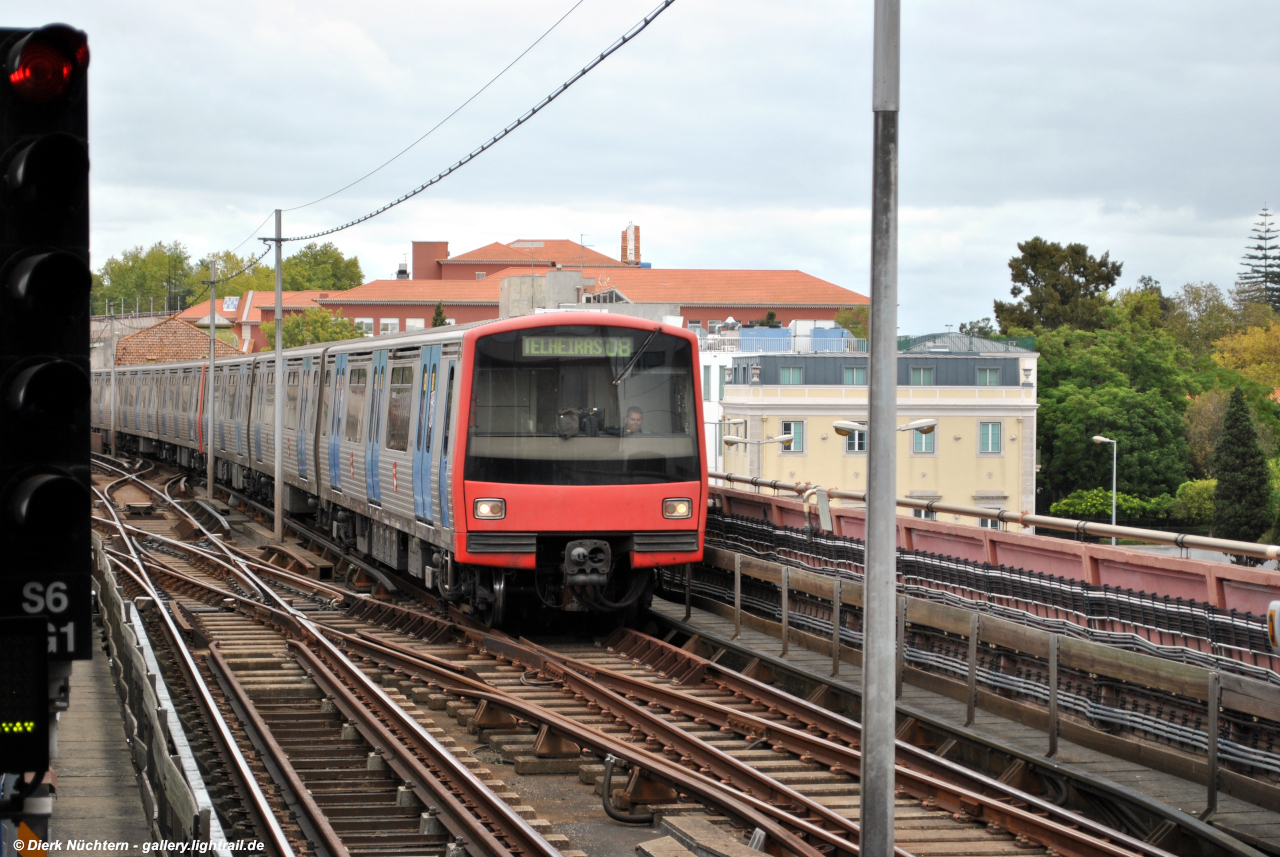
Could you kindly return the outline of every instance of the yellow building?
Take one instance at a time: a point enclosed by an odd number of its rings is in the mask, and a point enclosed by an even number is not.
[[[899,340],[897,417],[900,427],[917,420],[937,420],[932,432],[904,431],[897,433],[897,496],[1016,511],[1035,510],[1036,388],[1037,353],[1019,344],[950,333],[921,337],[903,337]],[[842,438],[831,426],[837,420],[865,422],[868,416],[867,355],[854,352],[826,353],[744,354],[735,357],[726,377],[723,405],[725,419],[745,419],[745,426],[729,428],[731,434],[745,437],[748,443],[726,447],[722,460],[726,472],[854,490],[867,489],[867,436],[863,430]],[[945,515],[944,520],[993,527],[993,521]],[[795,437],[788,449],[770,440],[786,433]]]

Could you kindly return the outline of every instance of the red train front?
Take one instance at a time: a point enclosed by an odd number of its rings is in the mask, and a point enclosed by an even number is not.
[[[706,508],[706,480],[696,336],[675,326],[606,313],[565,312],[528,316],[476,327],[464,334],[462,389],[471,392],[460,401],[459,423],[467,427],[451,471],[455,514],[455,558],[445,586],[448,595],[469,601],[492,624],[505,624],[545,610],[639,613],[648,606],[655,568],[701,560]]]

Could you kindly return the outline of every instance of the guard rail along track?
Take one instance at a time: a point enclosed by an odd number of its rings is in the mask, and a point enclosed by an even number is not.
[[[734,687],[704,679],[705,672],[658,675],[658,685],[628,677],[625,671],[576,660],[525,642],[467,627],[420,610],[363,597],[292,573],[239,560],[215,538],[209,550],[144,532],[121,521],[113,512],[97,522],[127,544],[139,543],[137,569],[117,558],[116,567],[140,586],[160,577],[170,598],[164,605],[180,634],[174,644],[193,643],[246,716],[280,776],[293,785],[292,794],[324,851],[343,854],[341,837],[326,836],[324,814],[308,804],[289,757],[269,736],[275,725],[236,684],[219,642],[205,637],[218,623],[250,620],[280,637],[330,704],[378,753],[425,806],[436,807],[443,827],[471,854],[556,853],[553,849],[494,796],[364,672],[370,662],[456,698],[458,711],[483,737],[527,730],[543,756],[581,762],[585,753],[605,759],[602,801],[615,817],[646,822],[652,815],[635,807],[690,798],[755,833],[768,847],[800,855],[857,854],[856,797],[840,811],[719,748],[698,734],[713,725],[715,734],[796,758],[815,771],[854,782],[859,763],[857,724],[816,706],[762,687]],[[1009,849],[1040,849],[1049,854],[1111,855],[1169,853],[903,743],[899,746],[898,804],[914,803],[941,824],[915,825],[936,832],[898,838],[923,843],[919,853],[959,853],[934,846],[956,838],[970,843],[968,853],[1009,853]],[[535,691],[546,687],[585,702],[596,723],[584,723],[477,676],[474,656],[461,664],[366,632],[351,634],[310,618],[276,590],[282,587],[326,608],[346,604],[345,621],[376,621],[420,647],[447,642],[446,650],[467,649],[514,670],[522,686],[530,670],[537,672]],[[147,545],[185,557],[223,579],[219,582],[180,572]],[[615,792],[609,785],[620,762],[629,767],[625,788]],[[1211,844],[1204,852],[1251,853]],[[174,593],[209,604],[196,610]],[[975,832],[989,844],[974,851]],[[623,667],[629,656],[609,655]],[[659,642],[637,634],[631,641]]]

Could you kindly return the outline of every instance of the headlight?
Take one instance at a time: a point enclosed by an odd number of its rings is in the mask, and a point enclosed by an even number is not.
[[[691,517],[692,509],[692,502],[688,499],[667,499],[663,501],[663,514],[664,518],[673,519],[682,519]]]
[[[505,518],[505,501],[501,499],[486,498],[488,499],[477,499],[474,503],[474,516],[478,519],[488,519],[493,520]]]

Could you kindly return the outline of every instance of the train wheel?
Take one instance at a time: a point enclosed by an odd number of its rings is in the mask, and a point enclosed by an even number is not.
[[[488,627],[498,629],[505,627],[510,622],[510,602],[509,595],[512,588],[508,586],[507,574],[500,570],[492,573],[492,593],[493,597],[480,611],[480,618]]]

